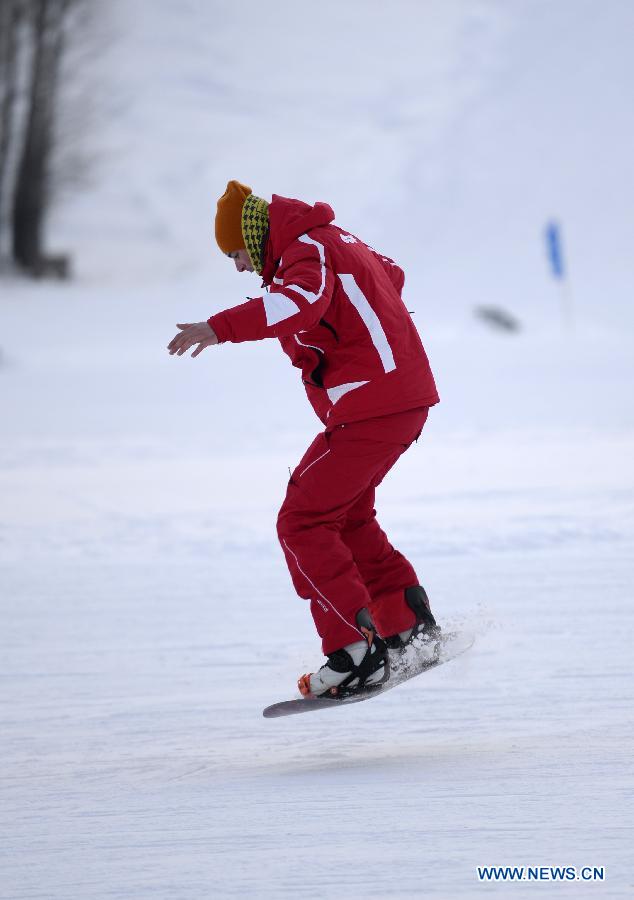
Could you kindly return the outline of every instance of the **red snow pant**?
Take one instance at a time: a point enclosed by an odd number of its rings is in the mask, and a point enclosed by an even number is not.
[[[364,607],[368,608],[380,635],[385,637],[414,626],[415,615],[405,602],[404,589],[419,584],[416,573],[407,559],[392,546],[376,520],[375,490],[401,455],[420,434],[427,418],[428,408],[424,407],[386,416],[340,425],[317,435],[292,474],[278,518],[278,533],[294,586],[299,596],[311,601],[311,611],[325,655],[364,637],[357,627],[356,614]]]

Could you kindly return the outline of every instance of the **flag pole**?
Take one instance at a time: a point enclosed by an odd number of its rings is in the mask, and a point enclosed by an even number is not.
[[[560,280],[561,286],[561,294],[562,316],[565,331],[574,331],[573,298],[572,288],[569,278],[564,277]]]

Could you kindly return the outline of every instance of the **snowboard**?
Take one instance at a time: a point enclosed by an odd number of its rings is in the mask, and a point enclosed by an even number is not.
[[[464,653],[473,645],[475,639],[474,635],[466,632],[450,632],[444,634],[437,640],[426,643],[420,647],[412,646],[408,647],[396,663],[391,666],[390,678],[383,684],[369,687],[358,692],[339,697],[335,696],[305,697],[279,702],[265,708],[262,715],[266,718],[272,718],[293,715],[352,704],[374,698],[427,671],[452,660]]]

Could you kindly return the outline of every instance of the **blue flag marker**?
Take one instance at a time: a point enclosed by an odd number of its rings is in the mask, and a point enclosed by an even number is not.
[[[561,228],[555,221],[550,221],[545,228],[546,248],[552,274],[555,280],[559,282],[561,289],[561,305],[564,327],[572,332],[573,326],[573,309],[572,292],[569,278],[567,278],[564,264]]]
[[[554,222],[550,222],[546,227],[545,232],[547,251],[551,266],[553,277],[557,279],[563,279],[565,275],[561,234],[561,231],[558,224]]]

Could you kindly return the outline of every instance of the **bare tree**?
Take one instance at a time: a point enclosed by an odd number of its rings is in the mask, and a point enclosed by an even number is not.
[[[17,172],[12,214],[12,250],[15,261],[21,266],[34,274],[41,274],[44,258],[42,240],[44,216],[47,207],[54,118],[61,55],[63,47],[65,18],[70,7],[71,0],[31,0],[28,11],[33,38],[30,90],[23,145]]]
[[[96,7],[85,0],[0,0],[0,262],[10,256],[22,269],[35,276],[50,274],[67,277],[69,263],[67,257],[51,257],[44,253],[44,222],[54,189],[65,181],[77,185],[84,161],[81,152],[64,165],[63,150],[68,155],[72,138],[64,121],[60,122],[61,106],[58,88],[64,78],[68,87],[68,72],[61,69],[67,36],[73,35],[73,49],[80,48],[87,33],[88,13]]]
[[[20,20],[24,10],[24,3],[20,0],[0,0],[0,236],[3,234],[8,213],[7,197],[11,192],[9,186],[10,155],[12,142],[14,117],[17,95],[18,74],[17,69]]]

